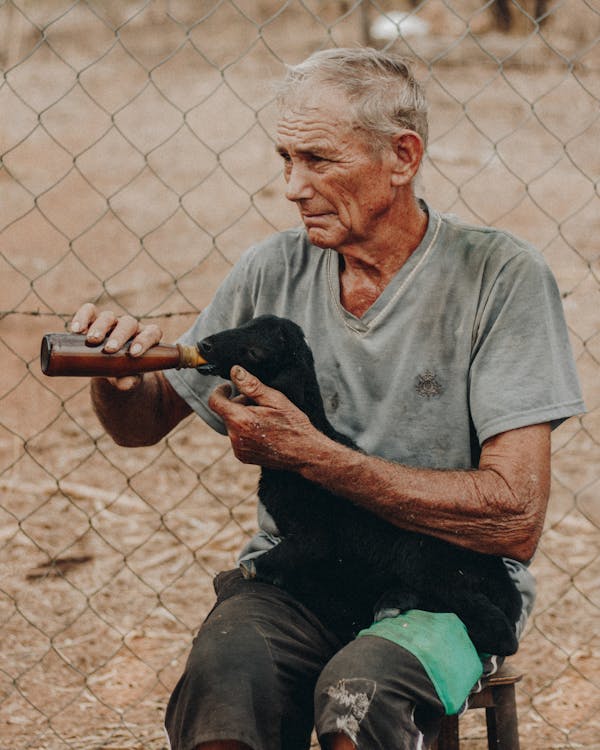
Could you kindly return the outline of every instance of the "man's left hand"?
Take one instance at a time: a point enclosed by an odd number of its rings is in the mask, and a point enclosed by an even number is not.
[[[265,385],[257,378],[239,366],[234,366],[231,371],[231,378],[240,395],[231,398],[231,386],[223,383],[214,390],[209,400],[209,406],[224,422],[236,457],[242,462],[277,469],[298,470],[304,462],[305,457],[321,434],[311,423],[307,416],[280,392]]]

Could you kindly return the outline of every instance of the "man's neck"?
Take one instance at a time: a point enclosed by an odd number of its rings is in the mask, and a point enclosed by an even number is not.
[[[420,244],[426,232],[428,221],[428,215],[414,199],[396,220],[388,223],[385,228],[375,240],[369,243],[361,243],[338,249],[340,256],[340,300],[343,308],[360,318],[377,299],[392,279]]]

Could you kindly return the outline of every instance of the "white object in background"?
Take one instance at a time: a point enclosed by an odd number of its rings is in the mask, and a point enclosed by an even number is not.
[[[405,37],[412,36],[425,36],[429,31],[430,27],[427,22],[410,13],[396,11],[392,11],[378,17],[371,25],[370,30],[371,37],[377,39],[394,39],[399,36]]]

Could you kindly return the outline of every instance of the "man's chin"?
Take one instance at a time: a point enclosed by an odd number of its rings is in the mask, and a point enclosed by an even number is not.
[[[329,231],[319,227],[307,227],[306,229],[309,240],[312,244],[323,249],[327,249],[330,248],[335,249],[343,240],[339,232]]]

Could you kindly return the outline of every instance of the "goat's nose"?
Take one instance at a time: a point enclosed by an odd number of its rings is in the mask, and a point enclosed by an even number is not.
[[[197,346],[201,354],[207,354],[211,352],[213,348],[212,344],[208,338],[199,342]]]

